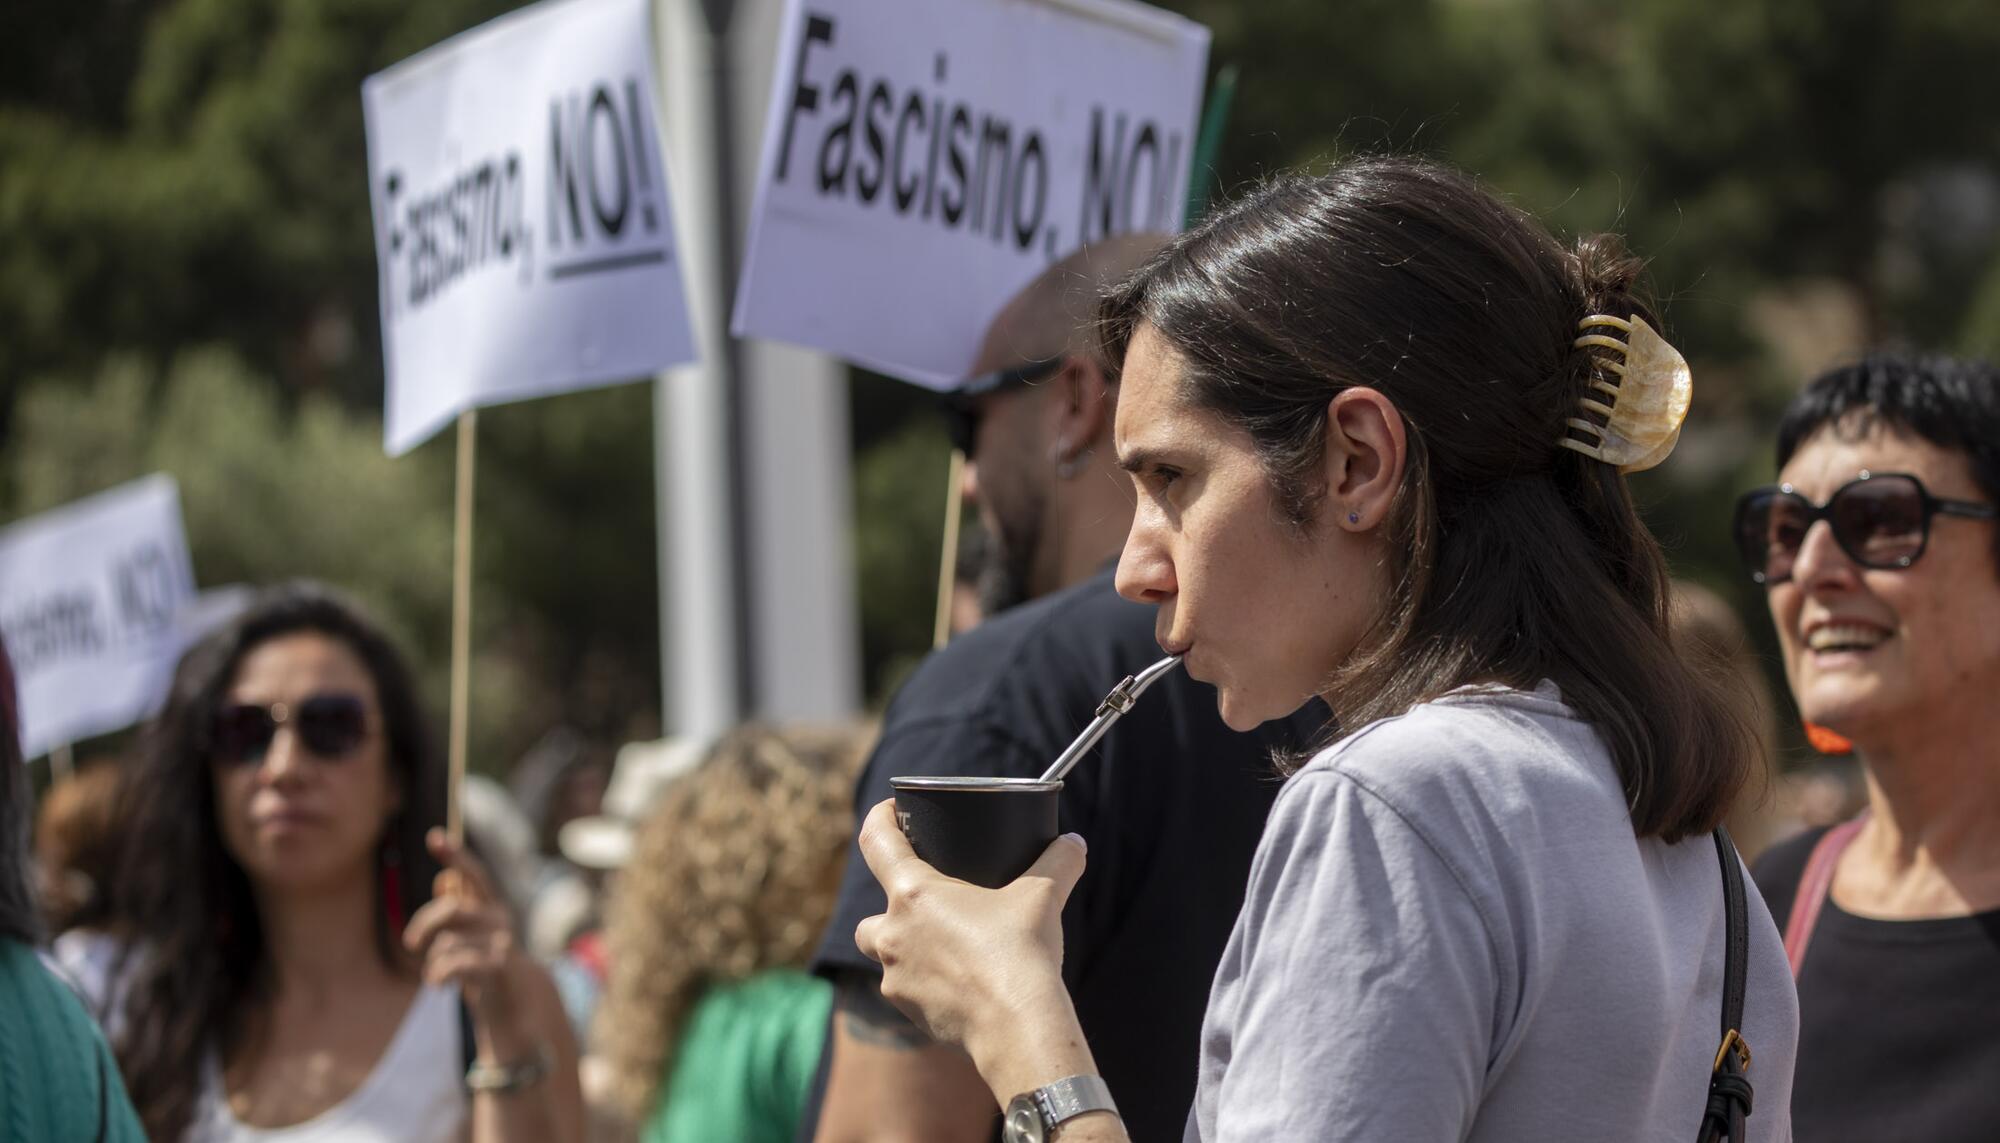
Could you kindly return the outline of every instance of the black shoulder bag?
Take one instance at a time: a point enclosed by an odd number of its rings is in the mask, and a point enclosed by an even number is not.
[[[1721,1021],[1722,1039],[1713,1065],[1706,1106],[1697,1143],[1745,1142],[1745,1121],[1752,1110],[1752,1087],[1746,1076],[1752,1057],[1741,1031],[1747,972],[1747,909],[1740,858],[1725,831],[1719,827],[1712,833],[1723,873],[1726,914],[1726,958]]]

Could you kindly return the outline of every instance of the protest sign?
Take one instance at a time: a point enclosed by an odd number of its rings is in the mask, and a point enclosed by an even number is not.
[[[656,123],[648,0],[546,0],[446,41],[366,80],[363,95],[378,258],[387,388],[385,446],[393,456],[409,450],[466,409],[641,377],[694,358]]]
[[[174,481],[156,474],[0,529],[0,627],[17,674],[24,755],[33,758],[63,744],[124,727],[149,715],[162,700],[194,614],[194,579]]]
[[[991,317],[1043,268],[1085,243],[1116,233],[1177,230],[1181,224],[1209,37],[1203,26],[1129,0],[791,0],[786,14],[744,271],[734,314],[734,332],[808,345],[934,388],[962,380]]]

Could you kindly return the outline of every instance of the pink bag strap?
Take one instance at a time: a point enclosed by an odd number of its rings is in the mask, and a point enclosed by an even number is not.
[[[1869,813],[1865,810],[1854,818],[1830,829],[1813,848],[1802,873],[1788,919],[1784,936],[1785,951],[1795,979],[1800,973],[1808,944],[1822,908],[1828,898],[1838,859],[1855,837],[1867,819]]]

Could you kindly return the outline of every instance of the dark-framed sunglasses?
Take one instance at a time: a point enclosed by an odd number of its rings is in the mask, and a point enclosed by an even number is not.
[[[1057,357],[983,375],[969,381],[945,395],[941,405],[946,431],[952,447],[969,459],[973,457],[980,423],[985,413],[985,398],[994,393],[1035,384],[1055,375],[1062,367],[1065,359]]]
[[[1740,553],[1755,582],[1769,585],[1787,581],[1808,532],[1816,521],[1826,520],[1840,549],[1859,566],[1875,569],[1909,568],[1925,552],[1933,516],[1946,515],[1989,520],[2000,515],[1993,505],[1934,497],[1916,476],[1903,473],[1872,473],[1865,470],[1835,491],[1824,504],[1814,504],[1788,484],[1765,486],[1746,493],[1737,501],[1732,530]]]
[[[211,754],[216,762],[228,765],[259,764],[266,756],[280,726],[289,725],[309,754],[322,761],[338,761],[352,754],[370,731],[366,705],[358,695],[347,693],[322,693],[310,695],[295,704],[275,703],[268,706],[229,704],[222,707],[214,718],[211,737]]]

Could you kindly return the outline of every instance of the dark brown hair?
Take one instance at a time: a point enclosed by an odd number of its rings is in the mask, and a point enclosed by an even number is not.
[[[109,901],[122,826],[116,815],[116,798],[121,779],[116,759],[79,766],[73,777],[53,783],[46,792],[35,818],[34,850],[41,891],[41,909],[50,934],[60,934],[76,928],[110,931],[116,928]]]
[[[1579,320],[1595,312],[1660,322],[1636,288],[1641,266],[1613,236],[1589,237],[1568,251],[1532,219],[1449,168],[1402,157],[1349,161],[1322,175],[1276,178],[1185,233],[1106,299],[1103,314],[1111,359],[1119,360],[1139,324],[1151,325],[1183,357],[1186,398],[1251,435],[1285,521],[1303,533],[1316,525],[1325,489],[1319,477],[1329,399],[1350,385],[1377,388],[1400,410],[1409,440],[1403,478],[1385,528],[1393,553],[1391,590],[1364,641],[1326,682],[1339,727],[1352,731],[1469,683],[1496,682],[1526,688],[1553,679],[1569,706],[1598,729],[1620,773],[1636,833],[1674,841],[1716,826],[1746,776],[1755,735],[1710,655],[1676,649],[1669,634],[1666,560],[1638,516],[1619,471],[1556,444],[1601,364],[1600,351],[1572,349]]]
[[[43,934],[29,881],[28,818],[33,796],[20,740],[15,676],[4,642],[0,642],[0,940],[13,940],[34,945]]]
[[[381,838],[378,865],[394,868],[405,918],[428,901],[437,867],[424,845],[425,831],[442,823],[443,780],[424,727],[413,678],[389,639],[350,602],[322,585],[301,581],[266,590],[244,613],[186,653],[177,669],[165,709],[147,728],[119,795],[118,816],[126,832],[112,902],[126,949],[110,977],[131,985],[122,999],[123,1028],[114,1046],[127,1088],[149,1138],[178,1140],[188,1127],[201,1088],[200,1069],[206,1051],[223,1053],[257,1031],[270,986],[265,945],[249,878],[223,846],[209,775],[213,719],[245,656],[264,642],[307,631],[341,642],[359,658],[375,684],[392,780],[400,790],[402,807]],[[375,936],[384,965],[400,966],[398,938],[388,915],[384,876],[378,877]],[[105,1000],[121,999],[113,986]]]

